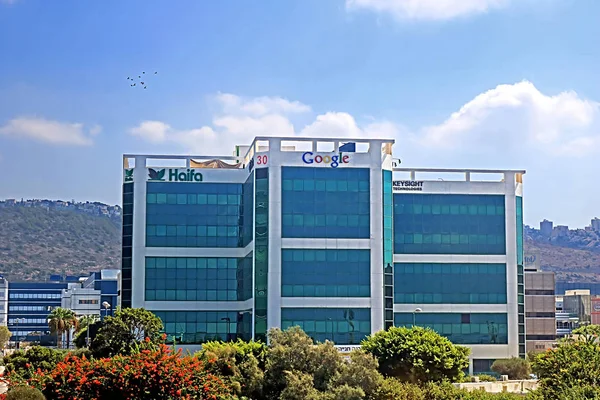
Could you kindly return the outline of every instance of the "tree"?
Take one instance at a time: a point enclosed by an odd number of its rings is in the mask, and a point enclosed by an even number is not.
[[[419,382],[450,380],[455,381],[463,375],[462,371],[468,367],[468,360],[469,348],[454,345],[446,338],[432,330],[418,327],[411,328],[399,327],[393,327],[388,330],[378,332],[362,341],[362,349],[372,354],[379,361],[379,370],[383,375],[397,378],[402,381]]]
[[[10,339],[10,338],[12,334],[6,326],[0,326],[0,350],[3,350],[6,345]]]
[[[114,317],[105,317],[99,330],[90,347],[94,356],[99,357],[109,357],[118,354],[131,354],[147,337],[149,340],[145,346],[157,345],[164,342],[161,333],[163,326],[162,321],[151,312],[142,308],[137,309],[131,308],[127,308],[122,310],[117,310]]]
[[[338,351],[334,348],[332,343],[328,341],[324,343],[315,345],[310,337],[298,327],[292,327],[284,331],[275,328],[269,331],[269,349],[266,362],[265,383],[265,392],[266,398],[278,398],[288,384],[287,372],[302,373],[309,375],[314,383],[314,389],[322,391],[326,390],[332,377],[338,374],[341,368],[343,361]]]
[[[264,370],[267,348],[264,344],[257,342],[245,342],[239,339],[237,342],[208,342],[203,344],[202,351],[196,355],[210,367],[210,371],[220,376],[227,381],[237,394],[243,397],[255,399],[262,397],[262,390],[264,378]]]
[[[45,398],[41,391],[35,388],[29,386],[21,385],[22,386],[17,386],[10,389],[6,395],[6,400],[45,400]]]
[[[99,316],[95,314],[91,314],[93,315],[85,315],[80,317],[79,320],[79,332],[86,330],[88,326],[90,326],[94,324],[100,320]]]
[[[517,380],[522,379],[528,379],[531,373],[531,368],[530,364],[528,360],[516,357],[513,357],[509,359],[499,359],[494,362],[491,367],[492,371],[500,375],[508,375],[509,379]]]
[[[78,323],[75,313],[71,310],[59,307],[53,309],[48,318],[48,325],[52,333],[57,335],[57,345],[59,348],[62,347],[62,340],[58,339],[65,333],[67,333],[67,347],[69,347],[69,333],[72,328],[77,329]]]
[[[25,351],[16,351],[9,355],[5,356],[3,360],[7,370],[11,374],[17,374],[21,377],[26,379],[30,378],[32,374],[39,369],[43,371],[47,371],[52,370],[66,355],[66,350],[57,350],[40,346],[34,346]]]
[[[583,340],[568,339],[560,342],[557,347],[536,355],[532,362],[532,369],[539,379],[540,386],[539,390],[544,399],[558,399],[577,398],[575,394],[585,392],[589,395],[578,397],[591,399],[600,397],[600,359],[600,343],[596,338],[590,337]],[[589,393],[594,393],[595,397]]]
[[[574,335],[591,336],[599,337],[600,335],[600,325],[584,325],[572,331],[573,336]]]

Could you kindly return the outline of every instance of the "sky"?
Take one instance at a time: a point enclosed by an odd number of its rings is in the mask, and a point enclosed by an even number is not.
[[[524,169],[524,222],[535,226],[544,218],[573,227],[585,227],[593,216],[600,216],[600,128],[600,47],[599,0],[233,0],[211,1],[127,0],[0,0],[0,189],[0,198],[47,198],[120,204],[122,153],[229,155],[236,144],[249,144],[255,135],[395,138],[394,154],[405,167]]]

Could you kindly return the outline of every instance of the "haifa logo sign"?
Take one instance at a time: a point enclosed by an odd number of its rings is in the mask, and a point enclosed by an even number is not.
[[[132,169],[125,169],[124,183],[125,182],[133,182],[133,174],[134,170]]]
[[[342,155],[342,152],[338,155],[317,155],[315,156],[313,152],[306,152],[302,155],[302,159],[305,164],[327,164],[333,168],[337,168],[341,164],[348,164],[349,162],[350,156],[346,155]]]
[[[182,170],[169,168],[168,171],[168,182],[203,182],[203,175],[193,169]],[[163,169],[157,170],[149,167],[148,172],[150,181],[165,181],[165,175],[167,169]]]

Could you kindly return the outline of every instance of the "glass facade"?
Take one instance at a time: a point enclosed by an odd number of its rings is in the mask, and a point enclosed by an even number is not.
[[[506,264],[446,263],[397,263],[394,267],[395,280],[394,285],[394,303],[443,304],[507,304]]]
[[[470,195],[448,194],[394,194],[394,253],[399,254],[506,254],[505,237],[505,199],[503,195]]]
[[[371,333],[370,320],[370,309],[356,308],[347,309],[337,308],[283,308],[281,311],[281,326],[284,330],[293,326],[298,326],[302,329],[317,342],[323,342],[328,339],[338,345],[359,344],[362,340]]]
[[[346,250],[282,249],[282,297],[370,297],[370,250]]]
[[[370,238],[370,171],[366,168],[324,168],[282,167],[282,237],[287,238]]]
[[[163,321],[164,331],[167,335],[167,342],[173,343],[196,344],[214,340],[228,341],[240,339],[247,340],[251,340],[251,310],[241,312],[235,311],[152,311]]]
[[[384,327],[386,330],[393,326],[394,319],[393,315],[394,291],[394,274],[393,251],[393,194],[392,171],[386,170],[382,170],[382,195],[383,203],[382,207],[383,213],[383,259],[384,281]]]
[[[254,297],[255,311],[255,325],[254,329],[255,339],[266,342],[267,335],[268,287],[268,254],[269,242],[268,238],[269,224],[269,172],[268,168],[259,168],[255,170],[256,179],[255,184],[255,246],[254,252],[255,260],[254,270],[255,282]]]
[[[132,246],[133,220],[134,182],[123,183],[123,198],[122,196],[123,207],[122,211],[123,215],[122,237],[121,288],[121,303],[122,307],[131,307],[132,295]]]
[[[252,257],[240,258],[196,258],[174,257],[146,257],[145,263],[146,267],[145,274],[145,301],[242,301],[251,298],[252,286]]]
[[[146,229],[146,247],[243,247],[244,238],[241,224],[245,213],[253,210],[244,210],[243,203],[243,184],[231,183],[177,183],[147,182]]]
[[[508,344],[508,337],[507,314],[493,313],[472,313],[468,314],[452,313],[395,313],[395,325],[411,327],[414,321],[414,325],[433,329],[441,335],[446,337],[455,344]]]

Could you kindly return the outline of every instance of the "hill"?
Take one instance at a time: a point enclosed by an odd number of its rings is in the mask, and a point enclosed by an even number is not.
[[[92,214],[70,210],[65,210],[43,207],[14,207],[0,207],[0,273],[10,281],[45,280],[50,274],[77,275],[108,268],[120,268],[120,253],[121,223],[120,218]]]
[[[543,236],[539,230],[525,227],[525,252],[537,254],[540,258],[541,269],[555,272],[557,281],[576,282],[600,282],[600,233],[581,229],[564,231],[549,237]]]

